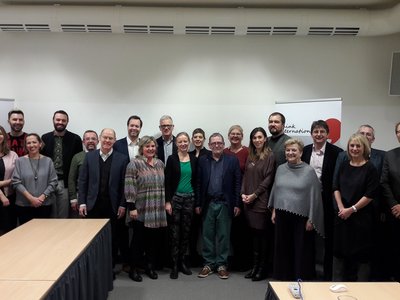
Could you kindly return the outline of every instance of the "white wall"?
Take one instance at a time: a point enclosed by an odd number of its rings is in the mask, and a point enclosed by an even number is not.
[[[342,140],[346,141],[348,136],[355,131],[359,124],[368,123],[375,127],[377,137],[374,147],[387,150],[398,146],[394,133],[394,124],[400,120],[400,97],[388,97],[388,89],[391,57],[392,51],[400,51],[400,35],[370,38],[336,37],[284,37],[174,36],[60,33],[0,33],[0,98],[13,98],[26,115],[26,130],[42,133],[52,130],[52,115],[55,110],[64,108],[70,115],[69,129],[79,134],[90,127],[98,131],[104,127],[115,127],[118,137],[126,136],[126,120],[130,114],[139,114],[144,122],[143,134],[154,134],[158,132],[158,118],[164,114],[173,115],[176,133],[183,130],[190,132],[196,127],[203,127],[208,135],[216,130],[226,134],[230,125],[238,123],[244,127],[246,139],[251,129],[257,126],[266,126],[267,117],[274,109],[275,101],[339,97],[343,98]]]

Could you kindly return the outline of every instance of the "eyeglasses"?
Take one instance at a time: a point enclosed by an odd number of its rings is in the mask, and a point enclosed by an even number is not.
[[[159,128],[162,129],[167,129],[168,128],[169,129],[173,127],[175,125],[160,125]]]
[[[209,145],[213,147],[218,146],[222,146],[225,144],[222,142],[213,142],[209,144]]]

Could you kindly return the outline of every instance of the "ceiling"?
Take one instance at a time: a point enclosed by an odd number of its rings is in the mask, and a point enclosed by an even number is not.
[[[22,0],[0,0],[0,5],[19,5],[23,4],[36,5],[50,4],[73,5],[117,5],[130,6],[185,7],[216,7],[233,8],[237,7],[256,8],[328,8],[332,9],[347,8],[354,8],[377,9],[392,7],[400,2],[399,0],[240,0],[166,0],[121,0],[117,1],[103,0]]]
[[[400,33],[400,0],[246,0],[121,0],[117,1],[103,0],[60,0],[56,1],[42,0],[0,0],[0,32],[30,32],[34,31],[64,33],[107,33],[130,34],[225,35],[256,35],[260,36],[277,35],[285,35],[302,36],[315,35],[331,37],[336,36],[376,36]]]

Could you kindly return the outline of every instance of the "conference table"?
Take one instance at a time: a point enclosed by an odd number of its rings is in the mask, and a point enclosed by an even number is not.
[[[347,287],[347,291],[335,293],[330,291],[329,287],[335,283],[331,282],[301,282],[301,289],[304,300],[364,300],[396,300],[400,299],[400,283],[396,282],[339,282],[343,284]],[[290,292],[288,287],[291,282],[287,282],[269,281],[265,300],[293,300],[295,299]]]
[[[107,219],[34,219],[0,237],[0,298],[6,299],[106,299],[109,291],[113,289],[111,243],[111,225]]]

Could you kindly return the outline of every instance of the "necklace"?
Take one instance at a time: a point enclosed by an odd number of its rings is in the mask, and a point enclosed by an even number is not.
[[[34,177],[34,180],[37,181],[38,179],[39,166],[40,160],[40,156],[38,160],[37,159],[36,169],[34,166],[31,158],[29,158],[29,160],[31,167]]]

